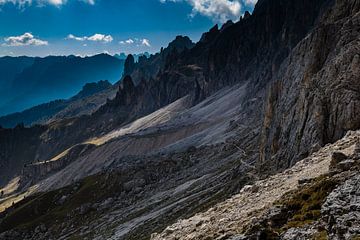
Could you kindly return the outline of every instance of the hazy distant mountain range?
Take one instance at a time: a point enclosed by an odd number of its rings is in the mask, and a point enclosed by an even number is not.
[[[138,61],[140,57],[144,56],[148,58],[149,56],[150,58],[150,53],[146,52],[142,53],[136,54],[132,54],[132,55],[137,63],[137,61]],[[113,56],[121,60],[126,60],[126,59],[128,55],[128,54],[121,52],[123,53],[116,54]]]
[[[51,56],[43,58],[35,57],[6,57],[0,58],[0,116],[20,111],[30,107],[57,99],[65,99],[75,95],[86,83],[97,82],[101,80],[108,80],[111,84],[121,79],[123,70],[124,60],[105,54],[101,54],[89,57],[65,56]]]
[[[56,120],[79,116],[86,114],[90,114],[96,110],[102,105],[106,103],[107,99],[110,99],[114,97],[118,88],[117,84],[113,85],[107,81],[100,81],[95,83],[89,83],[85,84],[81,91],[74,96],[68,99],[59,99],[38,105],[17,113],[13,113],[2,117],[0,117],[0,127],[12,128],[20,124],[21,125],[30,126],[34,124],[44,124]]]

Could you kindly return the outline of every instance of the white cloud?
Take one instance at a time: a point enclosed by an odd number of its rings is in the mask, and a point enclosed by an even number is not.
[[[66,39],[69,39],[79,41],[84,41],[88,38],[86,37],[77,37],[72,34],[69,34]]]
[[[150,41],[147,39],[142,39],[141,41],[141,45],[148,47],[151,47]]]
[[[109,43],[113,41],[113,37],[110,35],[106,35],[97,33],[91,36],[88,36],[78,37],[72,34],[69,34],[66,39],[74,40],[79,41],[92,41],[96,42]]]
[[[0,0],[0,5],[8,4],[8,3],[22,7],[28,6],[34,4],[34,3],[40,6],[47,5],[61,6],[65,4],[69,1],[72,1],[70,0]],[[88,4],[93,5],[95,4],[95,0],[77,0],[84,2]]]
[[[129,39],[125,41],[127,44],[131,44],[135,42],[133,41],[135,40]]]
[[[242,5],[240,0],[159,0],[163,3],[168,2],[180,2],[185,1],[192,6],[192,12],[189,16],[193,17],[197,14],[202,14],[200,15],[206,16],[212,19],[216,22],[225,22],[230,19],[233,20],[238,20],[241,15]]]
[[[22,7],[23,6],[30,5],[32,2],[32,0],[0,0],[0,5],[5,5],[3,4],[11,3],[15,5],[18,5]]]
[[[39,46],[48,45],[48,42],[46,41],[35,38],[32,34],[27,32],[22,35],[18,36],[12,36],[4,38],[5,43],[1,44],[4,46],[9,46],[13,47],[18,46],[28,46],[30,45],[35,46]]]
[[[135,41],[134,40],[130,38],[130,39],[123,41],[118,42],[121,44],[133,44]]]
[[[92,36],[88,37],[88,39],[86,40],[93,41],[103,42],[106,43],[111,42],[113,41],[113,37],[110,35],[99,34],[95,34]]]
[[[130,39],[120,41],[119,44],[124,45],[131,45],[136,44],[136,46],[141,47],[151,47],[151,45],[150,40],[143,38],[142,39],[136,38],[128,38]]]
[[[42,2],[46,3],[58,6],[65,4],[66,0],[46,0]]]
[[[194,17],[197,13],[207,17],[212,18],[214,22],[223,23],[230,20],[238,21],[242,13],[242,9],[244,5],[251,8],[256,4],[258,0],[158,0],[162,3],[171,2],[175,3],[178,2],[186,2],[192,6],[192,12],[189,17]]]
[[[95,4],[95,0],[82,0],[82,1],[91,5],[94,5]]]
[[[254,6],[257,2],[259,0],[246,0],[243,2],[247,5]]]

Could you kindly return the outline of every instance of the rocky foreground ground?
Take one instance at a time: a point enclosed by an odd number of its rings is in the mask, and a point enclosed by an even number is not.
[[[233,240],[254,239],[358,239],[360,235],[360,131],[348,133],[344,138],[334,144],[328,145],[309,157],[299,162],[292,168],[263,180],[258,181],[253,184],[243,187],[240,193],[217,205],[205,212],[200,213],[190,218],[181,220],[168,227],[161,233],[152,234],[152,240],[172,239],[171,240],[229,239]]]

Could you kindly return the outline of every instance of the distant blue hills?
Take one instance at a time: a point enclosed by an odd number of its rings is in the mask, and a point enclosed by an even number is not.
[[[124,60],[117,57],[104,54],[100,54],[89,57],[65,56],[50,56],[42,58],[38,57],[0,57],[0,116],[6,115],[11,113],[18,112],[36,105],[58,99],[66,99],[76,94],[86,83],[97,82],[100,80],[108,80],[111,84],[120,80],[123,72],[124,64]]]
[[[143,52],[145,53],[133,54],[132,55],[134,58],[135,62],[138,62],[139,58],[143,56],[146,56],[144,57],[149,58],[151,54],[147,52]],[[115,57],[122,60],[126,60],[127,56],[127,54],[122,52],[123,53],[115,54],[114,57]]]

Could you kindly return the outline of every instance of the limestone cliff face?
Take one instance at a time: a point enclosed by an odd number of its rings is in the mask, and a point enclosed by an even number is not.
[[[360,128],[360,63],[359,59],[360,53],[360,21],[359,12],[360,1],[337,1],[333,8],[323,15],[314,29],[294,49],[286,60],[282,63],[268,88],[262,135],[261,158],[262,170],[267,171],[271,165],[273,169],[284,169],[294,164],[298,160],[316,150],[321,146],[335,141],[343,136],[347,131]]]

